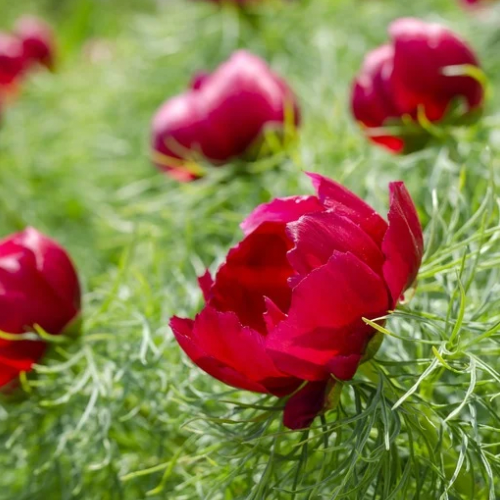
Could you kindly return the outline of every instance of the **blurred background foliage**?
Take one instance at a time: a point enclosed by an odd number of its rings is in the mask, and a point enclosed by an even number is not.
[[[85,290],[84,333],[79,342],[56,345],[19,391],[0,399],[0,499],[205,499],[210,500],[255,499],[494,499],[499,497],[498,337],[495,329],[499,320],[498,247],[499,95],[500,74],[498,13],[471,14],[452,0],[294,0],[261,4],[244,13],[207,3],[184,0],[19,0],[0,4],[0,28],[8,29],[19,15],[32,12],[49,20],[57,32],[61,60],[56,74],[38,73],[26,82],[16,102],[4,110],[0,139],[0,235],[32,225],[59,240],[74,255]],[[239,221],[257,204],[273,197],[312,192],[303,170],[319,171],[346,184],[384,214],[388,203],[387,183],[402,178],[413,195],[426,230],[427,252],[415,298],[387,323],[387,336],[376,362],[344,389],[341,405],[308,433],[285,433],[280,427],[279,401],[231,390],[204,375],[181,354],[167,326],[170,315],[193,315],[202,303],[195,279],[207,266],[216,269],[230,245],[240,239]],[[407,157],[393,157],[367,143],[350,117],[348,101],[350,83],[367,51],[387,40],[387,23],[398,17],[412,15],[445,23],[472,43],[490,80],[491,90],[484,119],[472,128],[454,131],[447,143]],[[300,141],[283,151],[246,165],[236,162],[192,184],[180,185],[156,172],[149,163],[149,119],[162,101],[184,90],[194,71],[214,68],[238,48],[246,48],[265,58],[294,88],[304,110]]]

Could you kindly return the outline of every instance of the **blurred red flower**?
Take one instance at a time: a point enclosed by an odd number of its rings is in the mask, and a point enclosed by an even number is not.
[[[78,317],[80,310],[80,287],[75,269],[66,251],[55,242],[31,227],[21,232],[10,236],[0,242],[0,331],[10,334],[19,334],[32,331],[36,324],[49,334],[60,334]],[[41,340],[15,340],[0,338],[0,387],[17,378],[20,372],[31,370],[32,366],[43,356],[47,344]]]
[[[55,44],[54,37],[50,27],[43,21],[35,17],[27,16],[18,20],[12,33],[0,33],[0,104],[4,104],[14,99],[17,95],[20,83],[28,71],[36,65],[42,65],[53,71],[54,66]]]
[[[152,127],[152,145],[154,161],[158,168],[180,181],[188,181],[197,178],[198,174],[188,167],[198,158],[202,158],[214,164],[222,164],[245,153],[260,140],[265,129],[282,130],[288,113],[297,125],[299,120],[298,106],[292,92],[284,81],[271,71],[267,64],[257,56],[243,50],[235,53],[212,74],[200,73],[194,76],[190,90],[169,100],[160,107],[153,120]]]
[[[425,22],[412,18],[402,18],[392,23],[389,29],[391,43],[380,47],[367,54],[360,72],[353,83],[351,105],[354,117],[362,124],[371,140],[395,152],[420,148],[428,137],[425,131],[420,126],[415,135],[415,126],[423,118],[432,122],[438,122],[446,118],[454,102],[461,99],[466,105],[462,117],[482,107],[484,95],[483,85],[476,79],[464,73],[470,67],[479,67],[478,60],[468,45],[457,35],[439,24]],[[399,127],[400,131],[380,130],[392,126]],[[461,67],[461,74],[449,70]],[[414,132],[409,132],[412,124]]]
[[[7,33],[0,33],[0,101],[10,94],[12,94],[15,90],[18,79],[20,78],[25,68],[25,58],[22,44],[18,38]]]
[[[462,2],[463,3],[467,5],[476,6],[484,5],[493,3],[496,0],[461,0]]]
[[[293,429],[306,427],[323,408],[329,385],[336,379],[347,380],[352,378],[375,332],[362,318],[378,318],[394,308],[404,292],[414,282],[422,259],[423,239],[421,227],[413,202],[402,182],[390,183],[389,224],[367,204],[343,186],[317,174],[309,174],[318,196],[299,196],[277,199],[257,207],[241,225],[246,237],[228,253],[226,260],[213,280],[208,271],[199,281],[207,304],[194,320],[172,317],[171,326],[177,341],[194,363],[214,377],[234,387],[279,396],[292,395],[285,407],[284,424]]]
[[[14,35],[22,42],[24,56],[27,66],[31,66],[35,64],[40,64],[50,70],[54,70],[55,52],[55,44],[54,35],[50,26],[42,20],[32,16],[24,16],[17,21],[14,27]]]

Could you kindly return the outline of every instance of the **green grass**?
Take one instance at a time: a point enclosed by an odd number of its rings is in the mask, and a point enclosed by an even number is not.
[[[33,75],[16,104],[6,111],[0,135],[0,235],[8,234],[30,224],[58,239],[74,255],[85,290],[83,335],[79,341],[58,344],[23,385],[23,391],[0,398],[0,499],[170,500],[457,499],[500,499],[500,271],[500,233],[498,204],[500,97],[492,91],[483,121],[471,129],[456,131],[450,142],[404,158],[393,157],[366,143],[348,114],[349,85],[366,51],[385,41],[388,21],[407,14],[445,22],[473,43],[494,90],[500,85],[499,32],[495,22],[484,23],[459,9],[453,0],[312,0],[267,4],[248,17],[201,2],[149,0],[18,0],[0,5],[0,22],[6,29],[18,14],[31,10],[48,16],[59,31],[62,61],[59,73]],[[344,389],[339,407],[316,422],[310,431],[292,433],[281,428],[280,401],[231,389],[203,374],[182,355],[167,325],[171,314],[193,315],[203,304],[194,278],[208,266],[215,270],[231,244],[241,238],[238,223],[257,203],[276,197],[312,191],[302,170],[318,171],[343,182],[385,214],[389,181],[403,178],[413,196],[426,229],[426,254],[415,296],[387,322],[386,338],[375,362],[366,365]],[[305,115],[300,141],[284,152],[248,165],[234,164],[195,183],[181,186],[156,172],[148,161],[149,120],[161,101],[183,90],[195,70],[214,67],[238,47],[245,47],[264,57],[293,84]],[[105,39],[111,55],[108,61],[91,64],[80,49],[91,37]]]

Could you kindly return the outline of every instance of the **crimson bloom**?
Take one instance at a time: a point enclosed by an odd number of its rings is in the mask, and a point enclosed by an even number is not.
[[[50,26],[42,20],[31,16],[25,16],[18,20],[14,28],[14,33],[22,43],[24,56],[25,60],[28,65],[39,64],[50,70],[54,69],[55,49],[55,44],[54,35]]]
[[[32,331],[36,324],[49,334],[60,334],[78,317],[80,310],[80,287],[75,269],[67,253],[58,244],[32,228],[28,228],[21,232],[10,236],[0,242],[0,331],[10,334],[19,334]],[[17,378],[21,371],[29,371],[32,367],[44,354],[47,344],[41,340],[16,340],[0,338],[0,387]]]
[[[298,124],[298,107],[292,92],[284,81],[271,71],[267,64],[257,56],[242,50],[233,54],[230,59],[217,68],[212,74],[200,73],[193,78],[190,90],[169,100],[160,107],[153,120],[152,127],[152,147],[155,164],[181,182],[196,179],[198,175],[191,167],[197,158],[203,158],[214,164],[219,165],[245,153],[261,139],[264,131],[270,128],[282,130],[287,116],[292,116]]]
[[[402,182],[390,183],[389,224],[363,201],[343,186],[317,174],[309,174],[318,196],[300,196],[278,199],[258,206],[242,224],[245,238],[229,251],[226,260],[213,279],[208,272],[198,280],[207,304],[194,320],[173,317],[170,324],[178,343],[195,364],[212,376],[234,387],[281,397],[293,394],[285,404],[284,425],[293,429],[306,427],[323,408],[328,391],[334,379],[351,380],[375,332],[362,318],[378,318],[394,308],[404,292],[414,282],[422,259],[423,239],[421,227],[413,202]]]
[[[439,24],[425,22],[412,18],[401,18],[392,23],[389,29],[391,42],[368,53],[361,69],[353,84],[351,103],[353,115],[366,131],[371,140],[395,152],[409,151],[422,146],[428,136],[418,124],[422,117],[432,122],[438,122],[448,117],[454,102],[461,99],[465,104],[465,115],[469,115],[483,105],[484,91],[482,84],[473,77],[449,71],[452,66],[479,67],[478,61],[471,49],[460,37]],[[379,128],[398,125],[403,132],[397,133]],[[413,133],[410,133],[409,121],[413,123]]]
[[[219,4],[224,5],[222,4],[227,4],[238,5],[242,7],[255,4],[260,3],[263,1],[261,0],[208,0],[214,3]]]
[[[25,58],[22,44],[18,38],[12,35],[5,33],[0,33],[0,96],[11,93],[14,89],[25,68]]]
[[[467,6],[480,6],[490,4],[494,2],[494,0],[461,0],[463,4],[464,4]]]

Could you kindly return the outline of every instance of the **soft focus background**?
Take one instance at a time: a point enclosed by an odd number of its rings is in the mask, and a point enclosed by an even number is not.
[[[177,500],[410,499],[500,499],[499,345],[495,327],[500,319],[497,189],[500,141],[500,15],[467,12],[454,0],[295,0],[262,4],[245,14],[208,3],[183,0],[5,0],[0,3],[0,27],[7,30],[18,15],[30,13],[46,18],[57,32],[60,58],[57,72],[31,75],[14,105],[5,110],[0,135],[0,236],[32,225],[60,241],[76,260],[85,291],[84,334],[78,342],[57,345],[17,393],[0,398],[0,499],[173,499]],[[207,266],[215,270],[230,245],[240,239],[239,222],[256,204],[274,197],[311,192],[304,170],[321,172],[346,184],[385,215],[388,202],[387,182],[403,178],[413,196],[426,229],[427,252],[415,298],[388,322],[387,328],[400,338],[387,338],[377,358],[388,374],[378,385],[361,372],[343,395],[340,407],[308,433],[290,433],[280,428],[276,400],[231,390],[206,376],[182,355],[167,325],[171,314],[192,315],[202,306],[195,279]],[[482,123],[457,133],[455,142],[400,159],[367,143],[350,117],[348,101],[350,84],[366,52],[385,41],[388,22],[407,15],[445,23],[472,43],[490,80],[491,93]],[[163,100],[182,91],[195,71],[214,68],[239,47],[256,52],[291,83],[303,108],[301,140],[284,152],[248,165],[235,163],[195,183],[180,185],[157,172],[150,164],[148,146],[150,117]],[[458,334],[463,342],[458,352],[446,359],[449,337]],[[453,477],[457,464],[471,477]],[[463,480],[462,496],[453,488]],[[390,410],[406,394],[398,409]],[[419,381],[414,394],[407,393]]]

